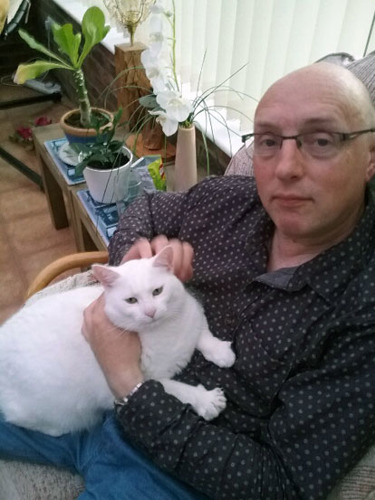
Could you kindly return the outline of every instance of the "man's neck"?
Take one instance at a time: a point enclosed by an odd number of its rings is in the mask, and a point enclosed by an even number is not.
[[[358,207],[358,211],[352,213],[344,219],[342,224],[338,224],[329,231],[324,234],[311,234],[299,237],[295,235],[287,234],[276,227],[271,241],[268,266],[268,271],[273,271],[281,268],[298,266],[312,259],[321,253],[339,243],[349,236],[354,229],[363,214],[364,205]]]
[[[321,248],[315,248],[284,238],[283,235],[279,235],[276,230],[272,239],[268,264],[268,271],[274,271],[283,268],[298,266],[312,259],[322,251]]]

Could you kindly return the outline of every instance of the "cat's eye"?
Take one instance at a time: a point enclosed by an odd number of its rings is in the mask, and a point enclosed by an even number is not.
[[[137,299],[135,297],[132,297],[125,299],[126,302],[130,304],[132,304],[137,303]]]
[[[163,290],[163,287],[159,287],[159,288],[154,289],[152,293],[153,296],[156,296],[161,294]]]

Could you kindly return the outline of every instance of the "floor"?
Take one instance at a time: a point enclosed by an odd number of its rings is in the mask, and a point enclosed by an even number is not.
[[[76,251],[73,235],[70,228],[55,230],[50,219],[45,195],[39,187],[0,157],[0,324],[23,304],[26,291],[36,274],[45,266],[57,258]],[[64,111],[73,107],[64,97],[60,103],[48,102],[0,110],[0,146],[38,173],[39,167],[35,152],[21,144],[11,142],[9,138],[19,126],[28,126],[41,116],[46,117],[56,124]],[[30,89],[0,82],[0,102],[36,94]]]

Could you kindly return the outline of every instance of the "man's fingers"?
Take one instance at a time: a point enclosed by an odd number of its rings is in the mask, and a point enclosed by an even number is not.
[[[194,254],[192,246],[187,242],[181,241],[175,238],[169,239],[164,235],[158,235],[151,240],[151,242],[144,238],[139,238],[122,259],[122,263],[126,262],[133,259],[149,258],[158,253],[167,246],[171,246],[173,249],[173,270],[176,276],[182,281],[187,281],[192,278],[193,272],[192,263]]]
[[[184,265],[182,269],[181,270],[181,274],[180,278],[183,282],[187,281],[191,279],[193,275],[193,267],[192,262],[193,264],[194,251],[192,246],[187,242],[183,242],[182,244],[183,248],[183,257]]]
[[[173,249],[173,270],[175,275],[182,281],[186,281],[192,278],[193,271],[192,267],[193,253],[193,249],[191,245],[186,242],[182,242],[176,239],[171,239],[169,242]]]
[[[121,262],[122,263],[126,262],[130,260],[144,258],[149,258],[153,256],[153,252],[149,241],[145,238],[141,238],[137,240],[124,256]]]
[[[151,246],[154,255],[161,251],[164,248],[170,244],[170,240],[164,235],[159,235],[155,237],[154,237],[151,242]]]

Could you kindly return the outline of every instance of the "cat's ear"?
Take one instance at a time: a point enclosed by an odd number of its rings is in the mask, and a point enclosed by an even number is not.
[[[104,287],[111,287],[120,276],[117,272],[110,268],[106,266],[98,264],[94,264],[91,269],[94,276]]]
[[[155,255],[153,265],[156,267],[164,267],[172,271],[173,269],[173,250],[171,246],[166,246],[159,252]]]

